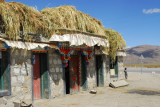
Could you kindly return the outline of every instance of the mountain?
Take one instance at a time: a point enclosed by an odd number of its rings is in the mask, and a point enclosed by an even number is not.
[[[126,49],[126,53],[127,55],[128,56],[124,57],[124,64],[137,64],[141,63],[140,56],[143,55],[144,59],[142,59],[143,63],[148,64],[146,63],[153,64],[160,64],[160,46],[146,45],[141,45],[139,46],[138,46]]]

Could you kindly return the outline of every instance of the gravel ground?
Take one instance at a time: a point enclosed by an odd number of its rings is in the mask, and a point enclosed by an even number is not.
[[[91,94],[88,92],[83,92],[73,95],[68,95],[64,97],[59,97],[54,99],[44,100],[39,100],[35,101],[34,106],[35,107],[160,107],[160,74],[156,73],[157,74],[151,73],[147,73],[143,72],[142,74],[139,72],[130,72],[129,70],[128,74],[129,76],[128,80],[126,80],[130,85],[128,86],[114,89],[109,87],[100,87],[96,88],[97,92],[97,94]]]

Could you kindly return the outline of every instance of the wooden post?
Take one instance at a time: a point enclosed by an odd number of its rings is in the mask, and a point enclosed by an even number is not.
[[[0,0],[0,3],[5,3],[5,0]]]

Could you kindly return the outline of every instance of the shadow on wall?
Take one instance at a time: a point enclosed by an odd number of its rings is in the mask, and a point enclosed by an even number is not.
[[[49,69],[49,74],[51,78],[56,85],[59,85],[59,82],[62,78],[63,80],[63,71],[61,57],[55,50],[50,50],[49,53],[49,67],[50,71]]]
[[[88,66],[87,67],[87,77],[88,77],[92,78],[96,76],[96,68],[95,57],[93,55],[93,59],[90,61],[90,65]]]

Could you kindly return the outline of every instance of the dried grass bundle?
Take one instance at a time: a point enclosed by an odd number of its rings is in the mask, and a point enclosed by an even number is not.
[[[122,36],[117,32],[111,29],[105,29],[105,33],[109,40],[109,46],[110,44],[109,49],[109,54],[113,62],[111,63],[114,63],[116,56],[116,52],[117,54],[118,49],[124,49],[125,46],[126,48],[126,43]]]
[[[9,3],[0,3],[0,32],[5,33],[7,36],[8,34],[9,39],[16,40],[20,35],[20,31],[24,30],[22,31],[25,33],[29,32],[33,33],[37,33],[41,34],[46,37],[50,37],[57,29],[64,29],[79,30],[83,32],[94,33],[100,35],[105,35],[104,28],[101,22],[98,20],[88,15],[76,10],[76,8],[72,6],[62,6],[54,8],[48,8],[44,9],[40,12],[33,8],[27,6],[21,3],[11,2],[7,2]],[[25,35],[25,39],[33,39]]]
[[[20,34],[20,30],[23,30],[24,32],[25,33],[29,32],[36,33],[43,29],[43,26],[42,17],[41,13],[36,10],[25,5],[21,3],[11,2],[7,2],[9,3],[0,3],[0,30],[3,34],[4,33],[9,36],[10,39],[17,39]]]
[[[85,32],[93,33],[101,35],[105,35],[104,28],[101,22],[98,20],[92,17],[91,17],[87,14],[85,14],[79,11],[77,11],[75,7],[71,6],[59,6],[61,7],[51,8],[47,8],[42,10],[41,12],[43,15],[43,19],[46,27],[47,26],[49,27],[45,30],[52,31],[54,30],[52,29],[66,29],[79,30]]]

